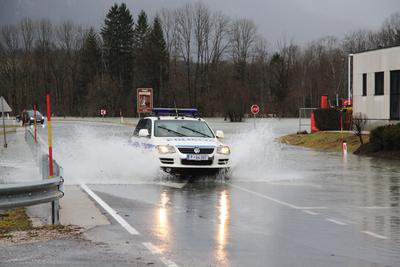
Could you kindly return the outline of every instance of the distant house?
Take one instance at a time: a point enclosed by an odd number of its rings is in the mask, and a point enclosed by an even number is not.
[[[391,120],[400,120],[400,46],[385,48],[357,53],[353,55],[353,72],[352,76],[353,86],[353,110],[354,114],[359,112],[366,114],[367,118],[373,120],[381,120],[380,124],[385,123]]]

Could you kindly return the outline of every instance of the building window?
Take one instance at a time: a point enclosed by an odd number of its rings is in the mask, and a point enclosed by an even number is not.
[[[375,95],[383,95],[384,93],[384,72],[376,72],[375,75]]]
[[[367,75],[365,72],[362,77],[362,96],[367,96]]]

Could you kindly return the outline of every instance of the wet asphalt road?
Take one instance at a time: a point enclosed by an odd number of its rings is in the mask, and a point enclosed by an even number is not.
[[[132,177],[132,183],[109,179],[106,185],[92,180],[87,186],[139,232],[138,236],[131,235],[122,227],[118,228],[123,237],[120,242],[140,242],[172,266],[228,266],[400,266],[400,165],[396,162],[349,156],[345,161],[340,154],[316,152],[304,149],[273,144],[273,138],[281,134],[296,131],[296,121],[266,121],[261,123],[268,125],[268,132],[261,131],[262,136],[270,134],[270,139],[266,140],[261,154],[253,150],[256,166],[246,161],[252,155],[243,149],[243,165],[233,169],[231,180],[205,178],[192,181],[181,180],[167,181],[152,178],[139,182]],[[120,137],[128,136],[132,129],[127,127],[95,125],[91,126],[67,123],[54,123],[54,138],[60,141],[56,153],[62,154],[63,146],[69,146],[67,141],[78,127],[90,127],[91,131],[103,136],[111,131]],[[251,130],[252,124],[231,125],[217,121],[212,121],[214,128],[224,130],[230,143],[238,147],[254,145],[234,134]],[[110,217],[112,224],[119,224]],[[102,168],[95,165],[87,167]],[[41,134],[45,138],[44,128]],[[260,136],[259,142],[265,142]]]

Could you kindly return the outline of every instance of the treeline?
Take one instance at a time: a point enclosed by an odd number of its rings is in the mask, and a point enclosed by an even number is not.
[[[219,12],[213,12],[201,2],[176,9],[162,9],[151,21],[142,10],[135,19],[125,4],[116,4],[111,7],[100,30],[84,27],[67,21],[56,26],[46,19],[34,21],[28,18],[15,25],[2,25],[0,35],[0,92],[16,111],[31,107],[36,102],[43,111],[45,92],[51,92],[53,101],[53,109],[57,115],[96,116],[101,108],[107,109],[110,115],[117,115],[121,112],[126,116],[136,115],[136,87],[151,87],[155,90],[155,106],[198,107],[206,116],[229,116],[233,120],[240,120],[248,110],[251,103],[259,103],[263,114],[273,113],[282,116],[296,116],[299,107],[318,107],[320,94],[338,95],[343,98],[347,97],[347,54],[387,46],[400,45],[400,13],[390,16],[377,31],[362,30],[346,34],[343,39],[326,37],[301,46],[293,42],[279,41],[272,45],[259,35],[253,21],[245,18],[233,19]]]

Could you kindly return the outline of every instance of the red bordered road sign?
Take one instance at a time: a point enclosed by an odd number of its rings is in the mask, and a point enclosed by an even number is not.
[[[258,114],[260,110],[259,106],[255,104],[251,106],[251,113],[254,115]]]
[[[137,88],[137,112],[140,113],[151,113],[153,108],[153,89],[151,88]]]
[[[101,109],[100,111],[100,115],[103,116],[105,116],[107,113],[105,109]]]

